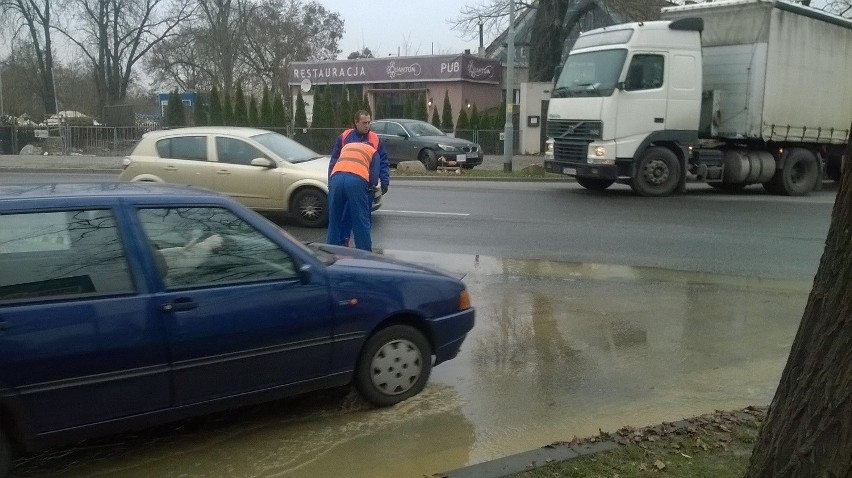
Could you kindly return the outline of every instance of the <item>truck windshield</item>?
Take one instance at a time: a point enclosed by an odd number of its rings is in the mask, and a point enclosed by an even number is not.
[[[628,51],[624,49],[615,49],[573,54],[569,54],[550,96],[555,98],[574,97],[582,96],[587,97],[599,97],[610,96],[614,91]]]

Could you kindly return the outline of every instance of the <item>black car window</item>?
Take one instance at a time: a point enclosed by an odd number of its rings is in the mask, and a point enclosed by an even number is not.
[[[152,250],[159,271],[168,289],[177,289],[274,280],[294,279],[298,276],[295,262],[289,254],[249,224],[226,209],[214,207],[194,207],[190,208],[139,208],[138,215]]]
[[[388,121],[387,126],[386,134],[391,135],[398,136],[403,135],[407,135],[405,131],[402,126],[397,123],[389,122]]]
[[[242,140],[224,137],[215,137],[216,151],[219,162],[244,165],[249,165],[253,159],[267,157],[260,150]]]
[[[387,122],[379,121],[375,121],[371,123],[371,130],[377,134],[385,134],[387,127]]]
[[[158,155],[162,158],[193,160],[203,161],[207,161],[207,145],[205,136],[186,136],[184,137],[167,138],[158,141],[156,144]]]
[[[415,137],[420,136],[444,136],[445,134],[441,131],[429,123],[417,121],[418,122],[410,122],[405,124],[409,132]]]
[[[135,291],[122,241],[111,210],[71,210],[0,215],[0,303],[112,294],[130,293]]]

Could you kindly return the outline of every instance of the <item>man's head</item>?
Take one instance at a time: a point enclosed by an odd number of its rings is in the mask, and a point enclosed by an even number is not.
[[[367,111],[363,110],[359,110],[355,115],[355,128],[361,135],[366,134],[370,130],[371,116]]]

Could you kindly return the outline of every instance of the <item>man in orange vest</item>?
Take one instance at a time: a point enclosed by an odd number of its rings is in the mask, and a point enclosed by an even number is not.
[[[380,181],[382,194],[387,193],[389,182],[389,162],[383,144],[375,133],[370,131],[371,115],[362,109],[356,113],[354,128],[345,130],[338,138],[332,151],[329,167],[329,193],[328,200],[329,220],[327,238],[329,244],[346,245],[351,230],[357,248],[372,251],[371,228],[371,214],[373,198],[371,187]]]

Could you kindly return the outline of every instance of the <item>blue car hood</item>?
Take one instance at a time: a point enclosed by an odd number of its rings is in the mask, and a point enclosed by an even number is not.
[[[345,268],[353,268],[377,270],[391,271],[407,273],[417,273],[453,277],[457,279],[461,279],[439,269],[411,263],[385,256],[364,251],[358,249],[327,245],[323,245],[321,249],[335,255],[335,262],[329,266],[330,270]]]

